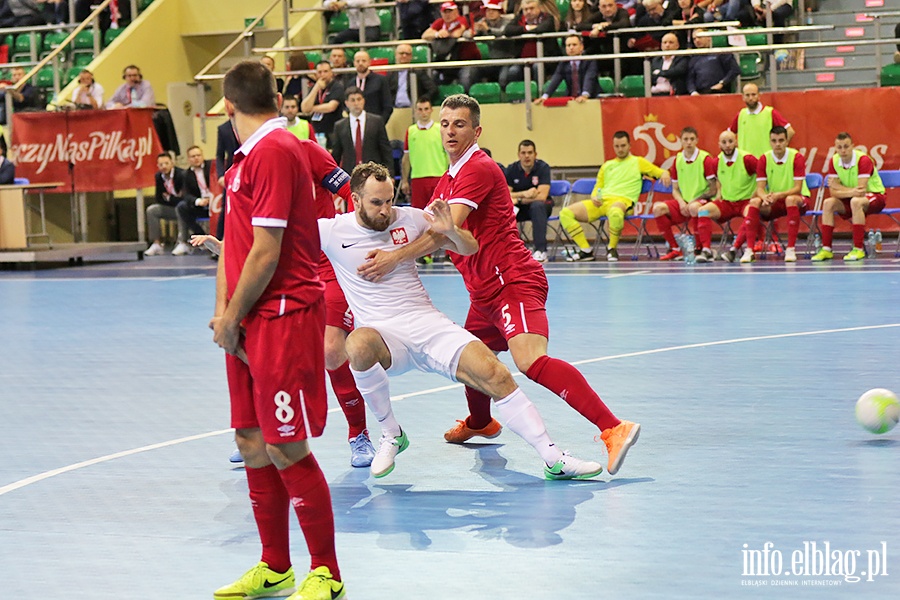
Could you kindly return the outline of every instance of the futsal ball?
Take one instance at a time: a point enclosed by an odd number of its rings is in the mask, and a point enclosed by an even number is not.
[[[900,404],[896,395],[888,389],[876,388],[864,393],[857,402],[855,412],[857,420],[863,427],[873,433],[880,434],[886,433],[895,427],[900,419]]]

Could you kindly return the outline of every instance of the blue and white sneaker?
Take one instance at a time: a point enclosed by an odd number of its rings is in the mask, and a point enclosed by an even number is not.
[[[229,462],[236,465],[243,464],[244,461],[241,455],[239,450],[236,448],[230,456]]]
[[[348,441],[351,447],[351,466],[359,468],[370,466],[375,456],[375,449],[368,436],[367,432],[364,431],[355,438]]]

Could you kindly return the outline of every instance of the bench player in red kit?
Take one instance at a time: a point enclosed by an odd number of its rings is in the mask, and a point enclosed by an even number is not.
[[[542,266],[533,259],[518,235],[510,193],[504,176],[494,161],[478,148],[477,140],[481,132],[479,103],[464,93],[448,97],[442,104],[440,115],[442,141],[450,159],[450,167],[438,184],[433,197],[449,202],[455,225],[469,230],[479,243],[479,251],[469,257],[447,252],[465,280],[471,303],[465,327],[495,352],[509,350],[519,370],[532,380],[558,395],[599,428],[609,454],[608,470],[612,475],[618,471],[628,450],[638,439],[640,424],[617,419],[576,368],[566,362],[546,355],[549,330],[545,307],[548,285]],[[445,440],[460,444],[474,436],[495,437],[501,432],[500,424],[490,415],[490,397],[467,386],[466,391],[470,415],[445,433]],[[366,263],[359,267],[360,276],[376,282],[403,261],[433,252],[438,247],[431,236],[425,236],[393,252],[373,251]]]
[[[229,223],[217,274],[215,314],[210,323],[216,343],[225,350],[234,434],[245,463],[249,492],[262,547],[262,559],[237,580],[213,592],[218,600],[292,594],[291,600],[334,600],[345,596],[335,551],[333,510],[327,481],[306,441],[322,434],[328,410],[324,378],[324,287],[317,275],[320,251],[309,158],[278,116],[278,98],[272,73],[257,60],[235,64],[224,79],[225,110],[242,145],[236,150],[232,167],[224,175],[229,194],[228,215]],[[296,586],[289,550],[289,508],[293,505],[310,553],[310,573]]]

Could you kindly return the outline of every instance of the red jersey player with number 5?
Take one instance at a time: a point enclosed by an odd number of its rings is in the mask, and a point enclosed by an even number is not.
[[[612,475],[618,471],[628,450],[638,439],[640,424],[617,419],[576,368],[566,362],[547,355],[549,329],[545,306],[549,287],[543,268],[534,260],[518,236],[511,197],[504,177],[497,164],[478,147],[477,140],[481,133],[479,103],[466,94],[449,96],[441,106],[440,123],[443,144],[450,160],[450,167],[436,187],[433,198],[448,201],[456,225],[470,231],[479,243],[479,251],[469,257],[447,252],[465,280],[471,303],[465,327],[495,352],[509,350],[519,370],[532,380],[558,395],[600,429],[609,454],[608,470]],[[500,433],[500,424],[490,415],[490,397],[467,386],[466,391],[470,415],[446,433],[445,440],[460,444],[474,436],[495,437]],[[359,269],[360,276],[374,282],[392,271],[400,262],[433,252],[438,248],[430,236],[425,236],[394,252],[374,251]]]

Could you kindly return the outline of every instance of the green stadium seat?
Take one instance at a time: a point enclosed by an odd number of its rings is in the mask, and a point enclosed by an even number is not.
[[[73,60],[73,67],[85,68],[92,62],[94,58],[92,54],[88,54],[82,53],[75,56]]]
[[[370,56],[373,61],[377,59],[385,59],[389,62],[387,64],[394,64],[394,51],[393,47],[375,47],[373,48],[369,48],[368,51]]]
[[[413,56],[412,63],[428,63],[428,47],[424,45],[417,45],[412,47]]]
[[[109,29],[105,32],[103,41],[104,47],[108,46],[118,37],[124,33],[125,29],[121,27],[117,29]]]
[[[900,86],[900,64],[888,64],[883,67],[881,73],[881,86]]]
[[[1,69],[3,70],[0,70],[0,81],[11,81],[11,72],[5,69]]]
[[[507,84],[505,91],[507,101],[512,102],[525,100],[525,85],[524,81],[514,81]],[[533,99],[538,97],[538,90],[536,81],[531,81],[531,97]]]
[[[18,55],[13,58],[12,62],[17,63],[26,63],[31,62],[31,59],[29,55]]]
[[[765,45],[767,44],[767,36],[764,34],[755,33],[751,33],[748,31],[745,35],[746,42],[748,46]]]
[[[34,85],[39,88],[52,88],[54,79],[52,67],[45,67],[39,70],[34,79]]]
[[[560,15],[560,19],[564,21],[567,15],[570,4],[569,0],[556,0],[556,5],[559,11]]]
[[[82,70],[81,68],[77,67],[71,67],[65,71],[65,75],[63,81],[63,85],[67,85],[73,81],[78,77]]]
[[[138,0],[138,8],[139,12],[144,10],[150,6],[151,3],[152,5],[153,0]]]
[[[33,33],[26,33],[16,36],[13,48],[13,54],[17,55],[30,54],[31,50],[31,36],[37,36],[36,45],[37,52],[40,52],[41,48],[41,39],[39,34]]]
[[[15,36],[13,34],[9,34],[5,36],[3,40],[3,44],[7,46],[11,49],[14,47],[15,40]]]
[[[598,82],[600,93],[607,94],[612,94],[615,92],[614,81],[611,77],[598,77]]]
[[[619,87],[619,92],[628,97],[644,97],[644,77],[641,75],[630,75],[622,78]]]
[[[327,32],[330,34],[338,33],[347,30],[349,27],[349,20],[346,13],[340,12],[332,16],[328,24]]]
[[[93,51],[94,47],[94,38],[93,31],[89,30],[83,30],[75,36],[72,42],[72,47],[75,52],[82,51]]]
[[[761,73],[759,67],[762,60],[759,53],[746,53],[740,55],[740,59],[741,79],[754,79],[760,77]]]
[[[382,8],[377,11],[380,23],[380,31],[383,39],[390,39],[394,33],[394,14],[393,10]]]
[[[502,102],[501,97],[501,89],[499,84],[495,82],[486,82],[484,83],[476,83],[471,86],[469,91],[469,95],[476,99],[480,104],[498,104]]]
[[[481,59],[487,59],[489,56],[489,47],[487,43],[483,42],[476,42],[476,46],[480,53]]]
[[[322,60],[322,56],[321,52],[315,51],[307,51],[305,53],[306,57],[311,69],[315,69],[315,65]]]
[[[44,37],[42,45],[43,51],[48,52],[52,51],[62,44],[68,36],[66,33],[60,32],[50,32]]]
[[[443,101],[443,99],[455,94],[462,94],[466,92],[462,85],[456,84],[439,85],[438,90],[439,100],[434,103],[436,105]]]
[[[727,47],[730,45],[728,41],[728,36],[723,36],[718,35],[712,37],[712,48],[722,48]]]

